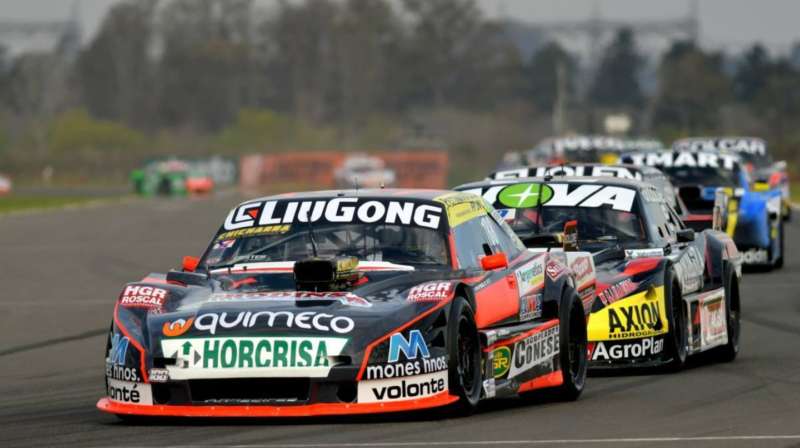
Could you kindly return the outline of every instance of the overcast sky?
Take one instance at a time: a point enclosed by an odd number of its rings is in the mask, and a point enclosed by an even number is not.
[[[701,28],[701,43],[706,47],[733,50],[737,50],[755,41],[760,41],[775,51],[787,52],[793,42],[800,41],[800,0],[699,0],[698,5]],[[574,20],[589,17],[595,5],[603,18],[624,20],[674,18],[686,16],[690,8],[690,0],[477,0],[489,16],[496,16],[503,10],[506,16],[528,21],[545,21]],[[0,0],[0,20],[16,19],[57,20],[68,17],[75,0]],[[81,20],[86,38],[94,33],[107,10],[117,0],[79,0]],[[257,0],[263,4],[275,0]]]

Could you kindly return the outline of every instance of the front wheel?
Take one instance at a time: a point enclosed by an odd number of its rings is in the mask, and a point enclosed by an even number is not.
[[[558,397],[566,401],[574,401],[580,396],[584,388],[588,368],[587,349],[587,324],[583,306],[574,290],[570,289],[564,292],[559,313],[559,321],[560,329],[559,333],[560,341],[559,363],[564,383],[556,389]]]
[[[459,396],[459,401],[454,404],[452,411],[458,415],[467,415],[472,413],[476,408],[480,399],[481,387],[481,353],[480,342],[472,308],[464,298],[456,296],[451,307],[448,329],[448,349],[449,361],[448,368],[449,374],[448,378],[450,393]]]

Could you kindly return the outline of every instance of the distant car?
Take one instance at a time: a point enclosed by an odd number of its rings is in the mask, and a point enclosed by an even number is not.
[[[570,250],[589,251],[593,257],[571,261],[566,268],[578,277],[592,268],[597,272],[588,297],[589,315],[588,326],[590,368],[594,369],[656,366],[683,367],[688,355],[704,352],[714,353],[720,360],[731,361],[737,356],[739,344],[741,256],[731,238],[724,233],[710,229],[697,233],[685,227],[671,206],[665,201],[661,190],[645,182],[609,177],[552,177],[484,181],[458,186],[457,190],[479,194],[494,206],[530,250],[552,254],[569,240]]]
[[[396,173],[391,169],[386,167],[384,162],[381,158],[364,154],[355,154],[346,158],[342,166],[336,170],[335,175],[336,182],[339,187],[346,188],[352,188],[357,185],[360,188],[370,188],[391,187],[396,181]]]
[[[12,182],[10,178],[4,175],[0,174],[0,195],[5,195],[10,194],[10,193],[12,189]]]
[[[766,143],[763,139],[751,137],[693,137],[676,141],[672,147],[677,150],[714,150],[731,152],[740,155],[744,167],[753,181],[753,188],[758,191],[764,191],[778,188],[781,192],[783,209],[781,214],[785,220],[790,219],[792,209],[791,205],[790,182],[786,161],[774,161],[768,152]]]
[[[587,365],[585,309],[574,287],[595,277],[590,264],[575,278],[563,254],[530,253],[489,204],[475,195],[435,190],[360,189],[280,195],[247,201],[232,209],[200,259],[186,257],[183,270],[149,275],[141,281],[126,285],[117,299],[106,349],[106,396],[96,404],[100,410],[121,416],[236,417],[275,417],[380,413],[450,406],[454,412],[470,412],[481,399],[510,396],[547,388],[566,400],[576,399],[583,391]]]
[[[652,184],[661,190],[666,200],[672,207],[677,208],[681,207],[675,190],[667,176],[654,167],[619,164],[610,165],[594,163],[570,163],[559,165],[531,166],[492,172],[486,179],[493,180],[502,180],[529,177],[543,177],[547,176],[560,177],[613,177],[640,180]]]
[[[657,167],[667,175],[675,186],[686,210],[682,218],[686,224],[697,230],[711,227],[714,219],[713,209],[718,199],[718,192],[723,192],[727,203],[724,212],[726,219],[725,231],[734,239],[746,265],[758,265],[779,268],[784,264],[784,225],[782,217],[781,196],[780,190],[752,191],[747,173],[741,166],[739,157],[735,154],[717,151],[678,151],[668,151],[624,154],[621,160],[625,163]]]
[[[188,194],[205,194],[214,190],[215,183],[211,175],[204,170],[194,167],[187,161],[175,158],[153,160],[147,163],[143,168],[134,170],[131,174],[131,180],[135,193],[145,196],[184,196]]]
[[[643,138],[624,138],[600,135],[591,135],[589,136],[575,136],[552,138],[545,139],[534,148],[526,153],[526,161],[528,165],[545,165],[575,162],[612,164],[617,163],[619,154],[624,152],[658,150],[663,148],[663,143],[655,139]]]

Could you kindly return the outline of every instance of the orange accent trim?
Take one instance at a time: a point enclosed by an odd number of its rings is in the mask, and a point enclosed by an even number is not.
[[[480,329],[488,327],[507,318],[518,316],[520,301],[516,287],[511,287],[505,277],[490,284],[476,293],[475,296],[476,305],[475,316],[476,325]],[[513,272],[508,275],[514,275]]]
[[[539,377],[520,385],[518,392],[524,392],[537,389],[553,387],[559,386],[563,384],[563,375],[561,370],[558,370]]]
[[[453,231],[451,230],[448,237],[451,261],[451,265],[454,270],[458,270],[460,266],[457,256],[456,245]]]
[[[441,301],[431,308],[420,314],[413,319],[398,327],[388,332],[382,336],[368,344],[365,350],[363,360],[357,376],[357,380],[361,380],[369,359],[372,350],[375,346],[395,333],[402,331],[420,320],[445,306],[446,304],[451,302],[452,298]]]
[[[241,418],[260,417],[303,417],[333,415],[364,414],[406,411],[444,406],[456,402],[459,398],[445,391],[436,395],[420,399],[380,403],[321,403],[308,405],[282,406],[256,406],[222,405],[218,406],[202,405],[139,405],[115,402],[107,397],[101,398],[96,405],[98,409],[104,412],[115,414],[172,417],[237,417]]]
[[[498,341],[487,347],[482,351],[489,352],[495,349],[496,347],[511,344],[520,340],[528,337],[534,334],[545,330],[553,327],[559,324],[559,319],[552,319],[542,325],[520,334],[512,338]]]
[[[693,222],[702,221],[712,221],[713,219],[713,215],[709,214],[708,215],[704,214],[690,214],[683,217],[683,221]]]
[[[121,323],[118,317],[118,309],[119,305],[117,302],[114,309],[114,323],[119,329],[129,340],[140,352],[140,368],[144,382],[148,384],[148,375],[146,367],[145,356],[145,350],[144,349],[135,338],[133,338],[125,327]]]

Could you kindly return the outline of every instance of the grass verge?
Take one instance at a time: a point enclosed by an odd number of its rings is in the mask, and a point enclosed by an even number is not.
[[[66,196],[22,195],[11,195],[7,196],[0,196],[0,214],[19,211],[37,209],[58,208],[73,205],[85,204],[89,202],[98,200],[98,197],[82,196]]]

